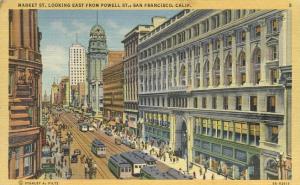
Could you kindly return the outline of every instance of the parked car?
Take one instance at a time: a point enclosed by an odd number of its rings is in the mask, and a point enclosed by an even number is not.
[[[71,157],[71,163],[77,163],[78,162],[78,158],[77,155],[73,154]]]
[[[94,127],[91,125],[89,125],[88,128],[88,130],[93,132],[94,130],[95,132],[95,127]]]
[[[74,155],[81,155],[81,153],[80,149],[75,149],[74,151]]]
[[[105,133],[106,135],[111,136],[112,136],[112,131],[110,130],[106,130]]]

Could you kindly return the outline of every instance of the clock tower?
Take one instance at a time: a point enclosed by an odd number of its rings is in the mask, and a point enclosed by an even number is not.
[[[104,29],[98,23],[92,27],[90,31],[90,36],[88,49],[87,60],[87,77],[88,89],[87,87],[88,93],[88,107],[92,109],[93,115],[97,117],[102,118],[103,104],[103,89],[102,70],[106,67],[107,63],[108,50],[107,48],[106,37]]]

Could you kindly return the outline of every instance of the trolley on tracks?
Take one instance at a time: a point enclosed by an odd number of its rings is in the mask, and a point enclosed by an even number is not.
[[[153,157],[141,151],[136,151],[132,152],[133,154],[140,158],[144,160],[147,166],[154,166],[156,165],[156,161],[158,161]]]
[[[128,161],[132,168],[132,175],[138,176],[140,174],[140,170],[145,166],[146,166],[146,164],[144,160],[138,157],[132,153],[130,152],[125,152],[127,153],[122,153],[120,154],[121,156],[122,157]]]
[[[123,158],[118,154],[111,156],[108,161],[108,166],[110,170],[116,177],[121,179],[131,177],[132,175],[132,171],[131,164],[129,164],[129,162]]]
[[[99,140],[98,139],[94,139],[92,143],[91,144],[91,150],[96,156],[101,157],[105,157],[106,155],[106,148],[105,144],[104,144]]]

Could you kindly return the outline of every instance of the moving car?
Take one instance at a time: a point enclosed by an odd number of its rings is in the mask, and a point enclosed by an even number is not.
[[[111,136],[112,136],[112,132],[109,128],[109,131],[108,128],[105,132],[106,135]]]
[[[75,149],[74,151],[74,155],[81,155],[81,153],[80,149]]]
[[[88,131],[93,131],[91,132],[95,131],[95,127],[91,125],[88,125]]]
[[[77,155],[73,154],[71,157],[71,163],[77,163],[78,162],[78,158]]]

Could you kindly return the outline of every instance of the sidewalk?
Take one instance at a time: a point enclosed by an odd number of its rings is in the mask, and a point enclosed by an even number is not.
[[[39,179],[50,179],[50,175],[51,175],[51,179],[67,179],[66,175],[66,171],[67,173],[69,169],[68,163],[69,161],[69,157],[67,156],[63,156],[63,153],[60,152],[60,140],[57,135],[58,126],[55,126],[52,121],[51,121],[47,128],[46,137],[47,135],[47,141],[51,147],[51,143],[53,145],[52,150],[52,157],[42,157],[42,163],[46,163],[50,158],[51,162],[51,163],[55,163],[55,169],[56,173],[47,173],[49,174],[44,173]],[[62,138],[64,138],[66,135],[67,130],[64,130],[64,132],[62,128],[61,133]],[[63,157],[63,162],[61,162],[61,160]],[[49,131],[48,129],[49,127],[50,129]],[[66,164],[65,162],[66,160]]]
[[[163,156],[161,161],[156,155],[150,155],[153,157],[172,168],[176,169],[177,170],[181,169],[182,173],[186,173],[187,167],[186,160],[182,158],[178,158],[178,161],[172,162],[174,161],[170,161],[168,154],[164,154],[166,155],[165,161],[162,159],[164,159]],[[193,173],[194,171],[196,175],[196,179],[203,179],[204,177],[203,177],[205,170],[205,169],[203,165],[193,163],[193,164],[192,168],[189,168],[189,175],[192,175],[193,177]],[[214,179],[219,180],[224,180],[225,178],[225,177],[216,173],[211,171],[210,172],[209,168],[205,174],[205,178],[207,180],[212,180],[212,174],[214,177]],[[150,154],[150,150],[153,148],[156,150],[154,151],[158,151],[160,150],[156,147],[155,147],[148,146],[147,150],[142,150],[146,153]],[[202,169],[202,175],[200,175],[200,166]]]

